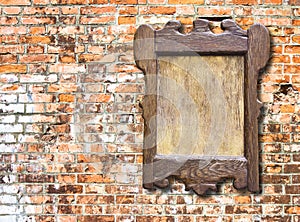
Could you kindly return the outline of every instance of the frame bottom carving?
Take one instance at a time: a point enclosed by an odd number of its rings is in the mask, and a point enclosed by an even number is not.
[[[169,186],[169,181],[170,177],[174,177],[181,180],[186,186],[186,190],[192,190],[196,193],[200,195],[204,194],[209,190],[216,191],[217,189],[216,184],[226,179],[235,179],[233,184],[235,188],[240,189],[247,187],[247,160],[243,157],[220,157],[191,158],[183,162],[182,159],[166,156],[161,156],[157,155],[154,160],[154,185],[160,188],[165,188]],[[172,172],[163,179],[163,175],[158,175],[162,172]],[[168,163],[167,167],[164,163]]]

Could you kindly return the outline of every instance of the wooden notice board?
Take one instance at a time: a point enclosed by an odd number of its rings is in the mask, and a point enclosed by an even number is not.
[[[163,188],[169,186],[169,177],[176,177],[185,183],[187,190],[192,189],[198,194],[204,194],[209,189],[216,190],[216,184],[226,178],[233,178],[235,188],[243,188],[247,187],[249,191],[259,192],[258,131],[257,118],[259,114],[261,105],[257,99],[257,78],[260,70],[265,66],[269,56],[270,44],[269,33],[263,25],[255,24],[245,31],[238,27],[234,21],[228,19],[221,21],[221,26],[224,32],[220,34],[215,34],[210,31],[208,20],[201,19],[194,21],[194,29],[189,34],[183,34],[179,32],[181,25],[178,21],[169,21],[162,30],[154,30],[150,25],[143,25],[138,28],[135,34],[134,45],[135,60],[138,66],[145,73],[146,91],[142,104],[145,123],[144,140],[143,184],[145,188],[150,189],[157,187]]]

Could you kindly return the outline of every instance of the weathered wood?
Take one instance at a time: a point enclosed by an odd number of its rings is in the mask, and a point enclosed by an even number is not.
[[[150,26],[144,25],[138,28],[134,40],[135,59],[138,66],[145,73],[146,89],[146,94],[142,105],[145,122],[144,159],[143,183],[145,188],[151,189],[155,186],[160,187],[166,187],[169,183],[168,178],[172,176],[179,178],[186,184],[186,189],[192,189],[199,194],[203,194],[209,189],[216,190],[216,183],[226,178],[235,178],[234,184],[235,188],[244,188],[247,184],[249,190],[255,192],[259,191],[258,132],[257,121],[260,105],[257,101],[257,79],[259,71],[264,67],[269,57],[269,35],[267,29],[260,25],[255,25],[250,28],[247,33],[236,25],[232,20],[223,20],[221,26],[224,32],[218,35],[212,33],[209,28],[208,20],[195,20],[193,31],[186,35],[179,32],[181,25],[178,21],[170,21],[162,30],[154,31]],[[211,83],[206,83],[209,81],[207,72],[220,78],[221,86],[226,89],[223,93],[229,104],[234,104],[227,109],[233,114],[231,127],[239,130],[244,127],[244,137],[239,135],[237,141],[227,137],[227,141],[233,140],[232,143],[227,142],[219,156],[210,152],[216,147],[210,147],[208,142],[208,150],[199,149],[191,154],[188,142],[184,147],[176,145],[180,131],[178,127],[178,116],[183,109],[192,110],[191,106],[185,107],[186,101],[176,101],[178,93],[172,85],[171,82],[183,86],[181,93],[186,92],[198,106],[199,113],[193,116],[192,112],[188,114],[193,118],[198,115],[203,114],[208,121],[217,113],[209,113],[207,108],[209,103],[219,105],[218,100],[217,87]],[[215,95],[206,92],[206,97],[215,96],[217,100],[209,101],[204,96],[204,89],[209,86],[215,88]],[[160,126],[171,125],[166,128],[170,131],[166,141],[159,137],[161,132]],[[226,151],[235,145],[242,148],[244,143],[244,155],[241,148],[237,152],[229,153]],[[165,144],[172,144],[177,149],[165,152]],[[218,58],[225,58],[228,67],[218,63]],[[197,86],[197,80],[198,76],[202,76],[202,87]],[[170,119],[161,124],[165,113],[168,113]],[[166,55],[185,55],[185,57],[166,57]],[[236,55],[237,60],[227,60],[231,55]],[[244,72],[244,89],[241,88],[243,83],[241,72]],[[201,129],[206,131],[209,124],[204,124]],[[199,62],[199,58],[209,60],[203,63]],[[198,74],[190,79],[190,72]],[[196,139],[196,143],[201,147],[201,140]],[[204,156],[193,156],[193,153],[204,154]],[[190,133],[196,128],[190,127]],[[159,72],[159,66],[161,76],[156,76]],[[180,156],[178,151],[184,151]],[[204,142],[206,136],[202,134]],[[231,70],[228,74],[225,70]],[[168,155],[174,151],[174,155]],[[199,67],[200,63],[205,66]],[[160,121],[158,125],[157,116]],[[228,157],[222,155],[233,155]],[[214,56],[210,61],[209,57]],[[204,111],[201,114],[201,107]],[[244,110],[240,109],[244,105]],[[219,134],[218,129],[215,134]]]
[[[243,56],[161,56],[157,58],[158,64],[158,76],[160,80],[158,83],[158,92],[159,98],[157,108],[157,118],[158,136],[157,153],[167,155],[171,154],[192,155],[208,155],[239,156],[244,155],[244,60]]]
[[[144,72],[146,85],[145,88],[145,96],[141,105],[143,109],[144,126],[144,135],[143,154],[144,158],[143,161],[144,165],[143,170],[143,182],[144,187],[149,189],[153,188],[153,159],[156,153],[157,135],[156,117],[157,107],[157,67],[156,56],[154,52],[154,41],[155,33],[151,26],[145,25],[141,25],[137,30],[134,37],[134,56],[137,66]]]
[[[191,33],[185,35],[179,32],[181,26],[180,22],[176,21],[171,21],[166,24],[164,28],[156,32],[155,45],[156,52],[160,54],[169,55],[180,54],[184,55],[196,52],[202,54],[208,54],[212,53],[219,54],[242,54],[246,53],[248,47],[246,34],[241,29],[236,26],[234,22],[230,22],[230,20],[226,20],[222,21],[224,33],[216,35],[210,31],[209,26],[209,21],[201,19],[194,22],[194,28]]]
[[[248,190],[252,192],[259,192],[259,176],[258,135],[258,117],[260,112],[261,104],[257,98],[257,83],[258,75],[260,71],[266,64],[269,58],[270,50],[270,39],[268,30],[263,26],[258,24],[254,24],[248,31],[248,42],[249,48],[246,57],[245,89],[245,154],[248,161]]]
[[[198,194],[203,194],[209,189],[216,190],[216,184],[221,181],[227,178],[231,178],[234,179],[234,184],[235,188],[240,189],[247,187],[247,160],[243,157],[193,157],[186,159],[175,157],[171,155],[165,156],[161,156],[159,155],[155,157],[154,161],[157,161],[154,170],[155,174],[154,178],[156,182],[155,181],[155,185],[163,188],[168,186],[168,181],[161,178],[160,171],[167,172],[173,172],[168,175],[170,176],[174,176],[178,178],[183,181],[186,185],[186,190],[192,189]],[[203,162],[207,162],[207,164],[203,166]]]

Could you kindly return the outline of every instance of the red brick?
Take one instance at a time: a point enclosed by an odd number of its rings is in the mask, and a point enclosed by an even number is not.
[[[175,221],[174,217],[170,216],[136,216],[136,222],[151,222],[149,221],[154,222],[173,222]]]
[[[296,55],[293,55],[292,58],[293,63],[300,63],[300,56]]]
[[[54,37],[52,35],[51,37],[47,36],[24,36],[20,37],[20,39],[21,43],[34,44],[48,44],[54,41]]]
[[[245,17],[243,18],[237,18],[236,20],[237,24],[239,24],[241,26],[247,25],[245,26],[253,25],[254,23],[254,19],[251,17]]]
[[[281,5],[282,4],[282,0],[265,0],[265,4],[277,5]]]
[[[17,63],[17,59],[16,55],[0,55],[0,63]]]
[[[4,7],[6,8],[3,7],[2,9],[5,14],[10,14],[8,15],[15,14],[19,14],[21,12],[21,8],[19,7]]]
[[[235,196],[234,199],[235,203],[240,204],[247,204],[251,203],[251,197],[249,196]]]
[[[56,22],[56,17],[24,17],[26,16],[22,17],[22,23],[25,24],[29,25],[40,24],[55,24]]]
[[[133,4],[131,5],[137,4],[137,0],[111,0],[110,3],[113,4],[121,4],[119,5]]]
[[[290,63],[290,56],[278,55],[273,55],[271,58],[271,62],[274,63]]]
[[[197,13],[201,16],[207,15],[208,16],[213,14],[214,15],[230,15],[232,10],[233,9],[227,8],[221,8],[217,7],[203,8],[199,7]]]
[[[287,45],[289,46],[286,46],[284,50],[286,54],[287,53],[300,53],[300,46],[293,46]]]
[[[100,222],[98,221],[105,222],[114,222],[115,220],[114,221],[114,216],[112,215],[108,216],[110,215],[104,216],[106,215],[102,215],[100,216],[80,216],[78,217],[78,221],[83,222]]]
[[[87,0],[51,0],[51,3],[54,4],[64,4],[62,5],[67,4],[75,4],[73,5],[79,4],[77,5],[86,4],[87,2]]]
[[[295,214],[299,215],[300,213],[300,206],[286,206],[285,209],[285,213],[290,214]]]
[[[53,7],[26,7],[25,9],[24,7],[23,14],[32,15],[36,15],[40,14],[43,15],[48,14],[46,15],[51,14],[49,15],[54,14],[59,14],[59,8]]]
[[[263,135],[260,135],[259,140],[261,142],[289,142],[290,138],[290,135],[288,134],[267,134]]]
[[[119,204],[133,204],[135,200],[135,196],[133,195],[123,195],[119,196],[116,196],[116,203]]]
[[[106,195],[85,195],[83,196],[81,195],[77,197],[77,202],[80,204],[109,204],[113,203],[114,199],[114,196]]]
[[[289,194],[299,194],[300,186],[300,185],[288,185],[284,188],[286,189],[286,193]]]
[[[82,214],[82,206],[66,205],[62,205],[58,206],[58,214],[80,214],[78,215]]]
[[[286,164],[284,167],[284,172],[287,173],[296,173],[300,172],[300,165],[298,164]]]
[[[226,214],[262,214],[262,208],[259,206],[226,206],[225,209]]]
[[[47,193],[52,194],[67,194],[74,193],[79,194],[77,193],[82,193],[83,187],[80,185],[61,185],[57,186],[53,185],[49,185],[47,188]]]
[[[81,183],[110,183],[114,181],[110,178],[102,175],[96,175],[92,174],[94,175],[78,175],[78,182]]]
[[[121,16],[119,17],[118,18],[118,23],[119,25],[126,24],[135,24],[136,22],[136,17],[132,16]]]
[[[60,102],[74,102],[75,100],[75,96],[74,95],[66,94],[60,94],[58,97]]]
[[[145,7],[140,7],[140,14],[164,14],[171,15],[176,13],[176,7],[157,6],[149,6]]]
[[[204,4],[204,0],[168,0],[168,3],[171,4],[193,4],[202,5]]]
[[[134,15],[138,13],[138,8],[135,6],[120,6],[119,9],[119,14],[122,15]]]
[[[59,57],[59,61],[62,63],[75,63],[76,60],[74,55],[60,55]]]
[[[108,0],[88,0],[88,3],[91,4],[107,4],[108,2]]]
[[[79,8],[74,6],[62,6],[60,7],[62,14],[77,14],[79,10]]]
[[[83,7],[80,9],[80,13],[83,14],[112,14],[116,12],[116,7],[114,6],[102,6],[100,7]]]
[[[26,71],[26,65],[18,65],[20,64],[16,65],[18,64],[12,65],[12,64],[10,65],[0,65],[0,73],[25,73]]]
[[[9,5],[7,6],[14,5],[29,5],[31,4],[30,0],[0,0],[0,5]]]
[[[25,34],[26,32],[26,27],[21,26],[17,27],[1,26],[0,29],[0,34],[3,35],[19,34]]]
[[[232,3],[238,5],[253,5],[258,3],[257,0],[232,0]]]
[[[19,58],[20,63],[39,63],[43,62],[47,63],[51,63],[55,62],[55,56],[53,55],[26,55],[24,56],[20,56]]]
[[[32,0],[33,4],[36,5],[46,5],[50,3],[50,0]]]

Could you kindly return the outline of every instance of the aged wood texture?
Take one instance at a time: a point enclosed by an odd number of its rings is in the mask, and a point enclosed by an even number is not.
[[[180,33],[179,30],[181,26],[180,22],[176,21],[171,21],[167,23],[163,29],[157,31],[155,41],[156,45],[155,48],[157,53],[162,54],[188,54],[192,52],[197,52],[203,54],[208,54],[212,53],[219,54],[244,54],[247,50],[247,41],[246,32],[239,28],[233,21],[229,20],[224,20],[222,23],[223,33],[218,35],[211,32],[209,28],[209,21],[203,19],[194,21],[194,28],[192,32],[185,35]]]
[[[270,48],[270,39],[268,30],[263,26],[258,24],[254,24],[248,31],[248,42],[249,48],[246,57],[245,89],[245,154],[248,161],[248,190],[254,192],[259,192],[259,167],[258,144],[258,117],[260,112],[261,104],[257,98],[257,83],[258,75],[260,71],[266,64],[269,58]]]
[[[179,178],[186,184],[186,189],[192,189],[199,194],[204,194],[208,189],[216,190],[216,183],[226,178],[233,178],[235,187],[242,188],[247,185],[249,190],[255,192],[259,191],[258,133],[257,120],[259,113],[260,105],[257,101],[257,79],[259,72],[265,65],[269,57],[270,41],[267,29],[260,25],[254,25],[246,32],[238,27],[232,20],[223,20],[221,24],[224,33],[217,35],[210,32],[208,20],[195,20],[193,32],[185,35],[178,32],[181,26],[179,22],[175,21],[168,22],[162,30],[154,31],[150,26],[144,25],[140,26],[135,34],[134,45],[135,59],[138,66],[145,73],[146,93],[142,106],[145,123],[143,182],[145,188],[151,189],[155,186],[160,187],[167,187],[170,175]],[[181,144],[180,135],[182,131],[180,121],[185,123],[191,135],[195,130],[193,121],[184,119],[180,116],[184,109],[190,112],[185,115],[192,118],[201,116],[209,122],[201,125],[201,121],[196,122],[203,131],[210,125],[217,136],[216,141],[223,141],[224,146],[220,145],[220,153],[215,154],[209,143],[207,151],[204,144],[207,135],[203,134],[202,140],[196,139],[198,145],[193,149],[190,135],[186,137],[191,141]],[[209,103],[225,108],[220,122],[227,118],[233,122],[231,127],[236,129],[236,138],[228,138],[224,140],[219,140],[218,135],[225,135],[229,137],[229,132],[219,132],[221,127],[213,122],[214,107],[206,108]],[[219,100],[210,101],[211,94],[204,91],[209,87],[216,89],[214,97],[219,99],[216,82],[220,78],[221,91],[229,104],[234,101],[238,103],[227,108],[226,105],[222,105]],[[226,151],[230,147],[242,147],[244,143],[244,151],[234,148],[231,154]],[[197,85],[197,76],[201,76],[203,84]],[[209,81],[209,72],[215,79],[210,83],[203,83]],[[189,72],[198,73],[190,79]],[[187,97],[179,97],[180,93],[187,93]],[[171,55],[184,55],[184,57],[168,57]],[[218,63],[219,59],[225,61],[226,65]],[[175,90],[178,84],[182,90]],[[194,115],[193,108],[199,112]],[[157,76],[159,67],[161,76]],[[244,136],[240,136],[243,127]],[[244,81],[244,88],[239,84]],[[190,155],[190,150],[197,155]],[[184,98],[193,102],[183,101]],[[228,111],[229,115],[223,116]],[[210,67],[210,72],[206,67]]]
[[[145,25],[141,25],[137,30],[134,37],[134,55],[137,66],[145,73],[145,81],[146,83],[145,96],[141,105],[143,109],[144,125],[144,133],[143,156],[144,156],[143,163],[144,163],[143,174],[144,187],[149,189],[153,188],[153,159],[156,153],[156,143],[157,145],[156,136],[156,129],[157,131],[156,123],[157,101],[157,67],[156,56],[154,52],[154,37],[155,33],[151,26]]]
[[[159,70],[158,71],[158,93],[159,97],[157,109],[157,129],[158,135],[157,154],[204,155],[243,156],[244,152],[244,61],[243,56],[161,56],[157,58]]]
[[[186,190],[192,189],[198,194],[204,194],[209,189],[216,191],[216,184],[226,178],[233,178],[235,188],[239,189],[247,187],[247,160],[243,157],[212,157],[211,159],[207,159],[211,157],[203,157],[195,158],[192,157],[188,159],[180,158],[175,158],[172,155],[164,156],[157,155],[159,156],[154,157],[158,164],[156,164],[154,170],[157,174],[154,179],[156,180],[155,185],[159,187],[163,188],[168,186],[168,180],[163,178],[163,175],[168,172],[173,172],[168,175],[170,176],[174,176],[178,178],[183,181],[186,185]]]

